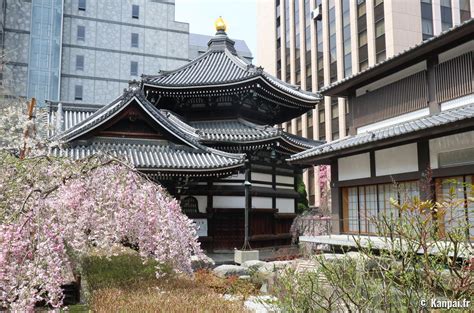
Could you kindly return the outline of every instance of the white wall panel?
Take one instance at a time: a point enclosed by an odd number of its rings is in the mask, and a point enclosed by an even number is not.
[[[277,198],[276,201],[276,208],[277,208],[279,213],[295,213],[295,201],[294,199],[282,198]]]
[[[386,149],[380,150],[375,151],[376,176],[380,176],[418,171],[417,143],[409,144]]]
[[[207,205],[207,196],[194,196],[198,201],[198,208],[200,213],[206,213]]]
[[[370,153],[363,153],[365,154],[360,154],[352,156],[341,158],[338,159],[338,173],[340,181],[356,179],[365,178],[370,177]]]
[[[241,196],[213,196],[213,207],[216,208],[245,208],[245,197]]]
[[[279,183],[290,184],[294,184],[294,177],[292,176],[290,176],[276,175],[276,182]]]
[[[430,158],[431,168],[435,169],[439,168],[438,159],[439,152],[440,153],[470,148],[474,147],[474,131],[473,131],[442,137],[430,140],[429,144],[430,148]]]
[[[254,172],[252,172],[251,175],[252,181],[256,180],[259,181],[272,182],[272,175],[270,174]]]
[[[252,208],[261,209],[263,208],[264,209],[272,208],[272,198],[270,197],[252,197]]]

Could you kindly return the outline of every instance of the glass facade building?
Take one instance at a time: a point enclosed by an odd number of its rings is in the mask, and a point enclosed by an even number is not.
[[[45,100],[51,100],[55,101],[59,100],[60,94],[61,60],[62,38],[62,29],[63,9],[64,5],[63,0],[33,0],[32,5],[30,47],[29,52],[28,83],[27,94],[28,98],[35,97],[39,105],[43,105]]]

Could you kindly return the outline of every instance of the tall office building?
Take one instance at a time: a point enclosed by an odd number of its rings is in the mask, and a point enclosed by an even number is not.
[[[171,70],[185,64],[200,51],[207,49],[207,41],[190,39],[195,38],[202,39],[206,37],[189,33],[189,23],[175,21],[175,0],[1,0],[0,30],[3,55],[6,61],[1,71],[3,84],[9,96],[36,97],[40,104],[46,100],[105,104],[121,93],[131,79],[138,79],[143,74],[155,74],[162,70]],[[252,56],[245,44],[239,41],[243,56],[251,58]]]
[[[257,3],[257,20],[258,40],[257,55],[260,63],[269,72],[290,83],[298,85],[303,89],[315,92],[323,87],[370,67],[444,31],[474,16],[474,0],[278,0],[264,0]],[[345,99],[325,97],[323,102],[313,111],[281,125],[290,132],[309,138],[332,141],[354,133],[354,127],[345,121],[348,111]],[[305,171],[304,178],[309,196],[310,204],[318,206],[320,193],[318,167]]]
[[[130,0],[38,0],[25,1],[6,0],[5,44],[4,49],[8,62],[4,70],[4,81],[13,95],[35,97],[41,102],[45,99],[71,101],[82,101],[90,103],[105,103],[120,93],[130,79],[134,77],[139,78],[144,68],[154,74],[161,69],[172,69],[188,61],[188,50],[181,47],[188,45],[189,24],[174,21],[175,7],[174,1]]]

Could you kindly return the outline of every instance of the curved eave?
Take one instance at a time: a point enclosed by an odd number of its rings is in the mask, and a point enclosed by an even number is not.
[[[221,147],[229,146],[248,147],[256,146],[260,147],[265,146],[269,147],[273,146],[282,148],[289,152],[296,153],[302,152],[306,150],[311,148],[315,148],[315,146],[307,145],[303,145],[288,139],[283,136],[278,135],[274,137],[257,140],[201,140],[200,142],[207,145],[213,145]]]
[[[135,168],[140,171],[156,172],[179,173],[198,173],[217,172],[221,172],[230,170],[234,170],[244,166],[244,162],[242,160],[242,162],[234,165],[228,166],[219,167],[199,168],[200,169],[192,168],[156,168],[140,167]]]
[[[311,108],[318,104],[320,100],[317,96],[309,96],[299,91],[295,90],[296,95],[286,91],[276,85],[276,83],[272,82],[260,73],[249,78],[236,80],[237,81],[230,81],[218,84],[182,85],[184,84],[176,85],[171,85],[155,83],[147,81],[143,83],[144,89],[145,87],[154,88],[158,88],[162,90],[157,90],[157,94],[170,95],[176,94],[194,96],[201,94],[202,95],[223,92],[237,92],[254,88],[263,88],[259,83],[263,84],[275,93],[278,93],[280,97],[286,97],[297,102],[302,106]],[[247,86],[238,86],[240,85],[249,85]]]

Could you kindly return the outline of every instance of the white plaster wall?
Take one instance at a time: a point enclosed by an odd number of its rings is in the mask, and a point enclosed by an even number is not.
[[[370,153],[363,153],[365,154],[360,154],[352,156],[341,158],[338,159],[338,173],[340,181],[370,177]]]
[[[272,198],[268,197],[252,197],[252,208],[261,209],[263,208],[264,209],[272,208]]]
[[[441,111],[444,111],[463,106],[472,104],[474,101],[474,94],[469,95],[451,100],[441,103]]]
[[[382,121],[366,125],[362,127],[357,128],[357,134],[363,133],[365,132],[372,131],[386,127],[404,122],[420,118],[429,115],[429,107],[424,109],[418,110],[404,114],[391,118],[383,120]]]
[[[257,181],[273,182],[272,181],[272,175],[270,174],[254,172],[251,173],[252,181],[258,180]]]
[[[375,151],[375,155],[376,175],[379,176],[387,175],[410,172],[418,171],[417,143],[409,144],[395,147],[381,150]]]
[[[276,183],[290,184],[294,184],[294,178],[293,176],[289,176],[277,175],[276,178]]]
[[[241,196],[213,196],[213,207],[216,208],[238,208],[240,209],[245,208],[245,197]]]
[[[198,208],[200,213],[206,213],[207,205],[207,196],[194,196],[198,201]]]
[[[470,148],[474,147],[474,131],[473,131],[442,137],[430,140],[429,144],[430,148],[430,161],[432,169],[436,169],[439,167],[438,160],[438,154],[444,152],[453,151],[457,150]]]
[[[294,213],[295,211],[295,201],[294,199],[282,198],[277,198],[276,201],[276,208],[277,208],[279,213]]]

